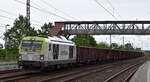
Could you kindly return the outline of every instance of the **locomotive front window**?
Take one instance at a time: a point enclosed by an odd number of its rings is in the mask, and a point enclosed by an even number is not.
[[[42,48],[42,41],[38,41],[30,40],[24,40],[22,43],[22,49],[30,50],[28,49],[33,50],[38,50]]]
[[[42,42],[40,41],[33,41],[32,48],[33,50],[37,50],[41,49],[42,45]]]
[[[31,49],[31,41],[25,40],[22,42],[22,49]]]

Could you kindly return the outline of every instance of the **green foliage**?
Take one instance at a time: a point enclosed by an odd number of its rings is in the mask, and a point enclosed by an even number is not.
[[[96,47],[97,45],[97,44],[93,36],[87,35],[77,35],[72,39],[73,43],[74,41],[76,45],[79,46],[83,46]]]
[[[18,49],[20,43],[22,38],[26,35],[31,36],[36,36],[37,35],[37,31],[33,28],[32,28],[29,30],[26,29],[26,21],[27,21],[26,17],[24,17],[20,15],[18,19],[16,19],[12,28],[10,29],[4,34],[5,38],[3,39],[7,39],[7,48],[10,49]]]
[[[124,45],[120,45],[118,49],[121,50],[125,50],[125,46]]]
[[[0,59],[4,59],[5,57],[5,51],[6,50],[2,49],[0,51]]]
[[[28,27],[28,25],[26,25],[27,21],[27,18],[22,16],[21,14],[19,17],[19,18],[16,19],[14,23],[12,28],[8,30],[7,31],[4,35],[5,36],[4,39],[5,41],[7,39],[6,45],[7,43],[5,50],[0,52],[0,53],[4,53],[6,50],[7,48],[7,53],[9,58],[7,59],[14,58],[15,59],[18,55],[18,51],[19,45],[21,41],[24,36],[37,36],[37,32],[34,28],[30,27],[30,28],[28,31],[26,27]]]
[[[112,49],[123,50],[129,50],[127,51],[135,50],[131,44],[132,43],[128,43],[124,45],[120,45],[116,43],[113,43],[110,45]]]
[[[141,48],[135,48],[135,50],[140,51],[141,51]]]
[[[0,45],[0,50],[4,49],[3,48],[3,45],[1,43]]]
[[[109,46],[113,49],[119,49],[119,45],[117,43],[113,43]]]
[[[18,51],[19,45],[23,37],[27,36],[31,36],[44,35],[48,35],[49,32],[52,27],[52,23],[48,23],[48,24],[45,23],[41,28],[41,30],[36,30],[32,27],[30,27],[30,29],[25,28],[30,26],[26,24],[27,22],[27,18],[21,15],[14,21],[14,24],[12,28],[7,31],[4,35],[5,36],[4,40],[8,39],[7,40],[6,44],[6,48],[5,50],[0,50],[0,54],[2,54],[2,56],[0,56],[0,58],[3,58],[5,55],[6,50],[7,50],[8,58],[8,60],[15,60],[17,57],[19,53],[19,49]],[[1,45],[0,48],[1,49]]]
[[[76,45],[79,46],[86,46],[91,47],[104,48],[109,48],[119,50],[124,50],[128,51],[137,50],[135,49],[134,48],[131,44],[132,43],[128,43],[124,45],[120,45],[116,43],[112,43],[111,45],[106,44],[108,43],[102,42],[101,42],[97,44],[93,36],[87,35],[76,35],[76,37],[75,35],[73,39],[72,37],[72,41],[75,42]]]
[[[48,35],[48,34],[52,27],[52,23],[47,23],[49,24],[45,23],[41,28],[41,30],[38,30],[38,34],[41,35]]]
[[[134,50],[134,49],[131,43],[127,43],[126,45],[125,43],[125,47],[128,51],[128,48],[130,50]]]
[[[109,48],[109,45],[108,44],[104,42],[101,42],[97,44],[97,48]]]

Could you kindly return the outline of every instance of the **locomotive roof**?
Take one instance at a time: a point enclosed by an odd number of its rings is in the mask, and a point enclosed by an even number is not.
[[[73,42],[66,39],[65,37],[61,36],[50,36],[46,37],[32,36],[27,36],[29,37],[24,37],[23,40],[31,40],[31,39],[35,40],[39,40],[43,41],[44,40],[47,42],[51,42],[55,44],[61,44],[70,45],[74,45],[74,43]]]
[[[66,39],[65,37],[61,36],[51,36],[53,37],[49,37],[47,38],[53,42],[68,43],[74,44],[73,43],[73,42]]]

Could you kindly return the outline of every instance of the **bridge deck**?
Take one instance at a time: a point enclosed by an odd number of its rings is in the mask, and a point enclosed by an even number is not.
[[[50,33],[50,35],[54,35],[65,34],[65,35],[70,34],[68,35],[82,34],[99,35],[117,35],[115,34],[122,35],[150,35],[150,21],[65,21],[63,22],[56,22],[54,27]]]

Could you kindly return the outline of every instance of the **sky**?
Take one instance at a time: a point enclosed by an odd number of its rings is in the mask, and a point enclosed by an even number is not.
[[[149,6],[150,0],[96,0],[100,3],[110,12],[114,15],[117,19],[116,19],[110,15],[107,11],[96,3],[95,0],[31,0],[31,25],[38,29],[45,23],[51,22],[53,23],[57,21],[97,21],[116,20],[149,20],[150,18],[150,4]],[[0,42],[3,43],[4,43],[3,39],[1,38],[3,34],[4,32],[5,34],[5,25],[7,24],[11,25],[7,28],[9,29],[13,26],[14,20],[20,15],[26,15],[26,4],[25,6],[26,0],[0,0],[0,39],[1,37]],[[123,44],[123,37],[125,37],[124,43],[132,43],[134,47],[140,47],[145,50],[150,50],[150,44],[149,39],[150,41],[150,36],[148,35],[143,36],[141,35],[112,35],[112,43],[116,43]],[[102,35],[96,35],[98,36],[93,36],[95,37],[97,42],[105,42],[109,43],[110,40],[109,39],[110,36]],[[22,3],[18,2],[21,1]]]

